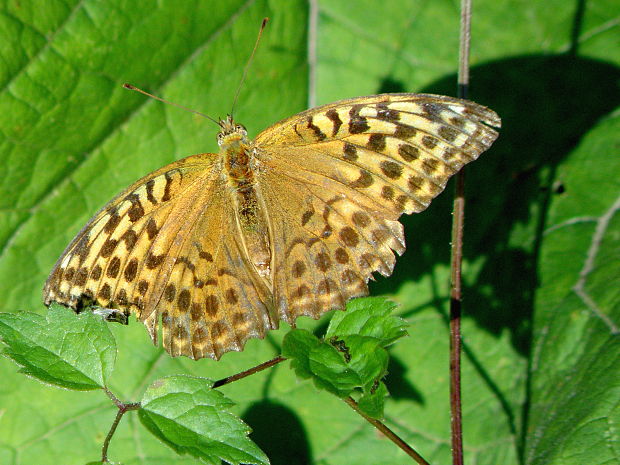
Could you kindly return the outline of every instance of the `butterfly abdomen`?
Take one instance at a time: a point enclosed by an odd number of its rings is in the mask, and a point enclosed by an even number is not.
[[[231,188],[238,226],[241,233],[247,258],[254,266],[258,274],[270,283],[271,265],[272,258],[269,228],[265,210],[262,205],[254,171],[251,162],[251,148],[244,134],[232,133],[224,137],[221,147],[228,184]]]

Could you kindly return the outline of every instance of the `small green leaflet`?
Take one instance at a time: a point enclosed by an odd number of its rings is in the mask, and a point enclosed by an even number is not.
[[[189,454],[209,464],[220,465],[222,460],[231,464],[255,464],[260,465],[269,463],[267,456],[246,436],[252,431],[247,424],[226,410],[235,404],[218,391],[211,389],[212,381],[202,378],[181,375],[163,378],[154,382],[146,391],[141,402],[142,408],[138,411],[141,421],[154,435],[180,454]]]
[[[43,382],[74,390],[92,390],[105,386],[113,370],[116,357],[116,345],[113,337],[103,320],[89,312],[76,315],[72,310],[53,303],[45,316],[30,312],[0,313],[0,339],[5,345],[3,353],[13,360],[21,367],[20,371]]]
[[[342,398],[357,393],[359,406],[366,414],[374,418],[381,418],[383,414],[383,400],[388,393],[382,379],[387,374],[388,355],[384,348],[406,334],[405,328],[407,324],[403,319],[392,316],[391,311],[397,306],[392,302],[383,298],[366,298],[352,301],[347,306],[347,311],[335,313],[323,341],[306,330],[293,330],[286,335],[283,344],[283,355],[292,359],[291,365],[299,377],[306,379],[312,378],[316,386]]]

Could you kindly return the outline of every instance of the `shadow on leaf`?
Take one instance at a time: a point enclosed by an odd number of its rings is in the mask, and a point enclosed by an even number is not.
[[[422,405],[425,403],[423,396],[413,385],[406,380],[405,374],[408,369],[396,356],[392,355],[390,356],[388,368],[388,373],[385,379],[385,382],[391,397],[395,399],[407,399]]]
[[[266,401],[261,401],[250,406],[242,416],[243,420],[251,426],[253,430],[250,437],[265,453],[269,458],[272,465],[281,465],[293,463],[301,465],[313,463],[311,451],[304,427],[295,413],[286,406]]]
[[[521,56],[487,64],[472,69],[471,98],[481,104],[489,104],[502,118],[503,123],[499,138],[489,152],[481,155],[481,161],[468,167],[466,180],[467,192],[464,256],[465,263],[477,263],[476,273],[464,280],[465,313],[492,334],[499,335],[505,328],[510,331],[514,347],[525,357],[530,353],[530,330],[535,290],[537,286],[538,250],[546,220],[547,208],[551,196],[571,194],[571,186],[556,178],[556,168],[568,155],[596,122],[620,104],[620,92],[616,84],[620,77],[620,69],[605,62],[566,55],[556,56]],[[398,262],[392,277],[371,283],[371,294],[394,293],[406,282],[419,280],[438,263],[448,266],[450,251],[452,184],[447,187],[448,194],[438,197],[425,214],[401,217],[405,227],[408,249]],[[429,93],[454,94],[456,77],[452,74],[420,91]],[[403,90],[397,84],[386,77],[380,90]],[[447,296],[438,293],[430,304],[446,301]]]

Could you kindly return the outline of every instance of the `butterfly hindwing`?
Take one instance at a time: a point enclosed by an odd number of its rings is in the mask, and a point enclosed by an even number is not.
[[[211,191],[204,193],[204,198],[195,197],[193,209],[184,210],[184,231],[176,234],[177,242],[175,249],[170,251],[167,260],[170,264],[154,280],[154,286],[161,291],[161,297],[153,296],[146,306],[160,310],[163,329],[163,345],[172,356],[184,355],[197,359],[208,356],[217,359],[224,353],[233,350],[242,350],[247,340],[252,337],[264,337],[266,330],[277,328],[277,319],[273,314],[270,291],[258,277],[248,259],[241,242],[228,189],[219,178]]]
[[[394,250],[400,253],[404,251],[403,225],[368,207],[374,205],[370,199],[329,178],[306,172],[301,180],[274,170],[265,175],[264,195],[267,204],[280,206],[269,210],[275,249],[274,276],[274,297],[281,318],[292,324],[298,316],[305,315],[317,318],[330,309],[341,308],[351,298],[367,294],[366,283],[372,271],[377,270],[386,276],[391,273],[395,263]]]

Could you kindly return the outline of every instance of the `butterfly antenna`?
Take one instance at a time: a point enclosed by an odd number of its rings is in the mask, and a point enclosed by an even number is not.
[[[184,110],[201,116],[206,118],[214,123],[219,126],[218,121],[211,117],[207,115],[192,109],[188,108],[176,103],[168,101],[164,99],[149,93],[134,86],[130,84],[126,83],[122,85],[123,87],[130,90],[136,91],[150,97],[167,104],[180,108]]]
[[[244,69],[243,74],[234,98],[233,103],[231,110],[231,117],[234,113],[234,109],[236,105],[240,91],[244,82],[249,68],[253,60],[254,56],[259,44],[263,32],[270,18],[264,18],[260,27],[256,41],[252,52]]]

